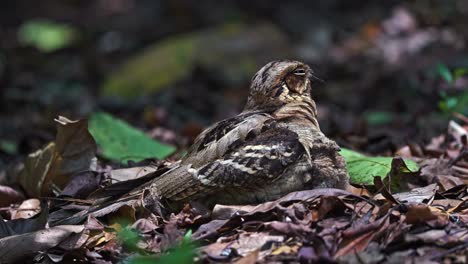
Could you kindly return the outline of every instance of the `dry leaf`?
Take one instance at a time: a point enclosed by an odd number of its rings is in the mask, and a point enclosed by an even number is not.
[[[84,230],[84,226],[80,225],[64,225],[25,234],[11,236],[0,239],[0,263],[18,263],[18,261],[29,256],[36,254],[37,252],[47,250],[58,245],[75,233],[79,233]]]
[[[88,130],[86,120],[74,121],[69,120],[63,117],[59,117],[56,121],[58,122],[58,130],[55,142],[50,143],[44,148],[29,155],[25,162],[25,166],[23,171],[20,176],[19,182],[30,197],[49,196],[53,191],[52,187],[55,186],[62,188],[69,182],[70,177],[78,173],[89,171],[95,165],[96,145],[94,140]]]
[[[12,216],[12,219],[27,219],[32,217],[36,215],[41,212],[41,202],[37,199],[29,199],[27,200],[26,200],[20,205]]]

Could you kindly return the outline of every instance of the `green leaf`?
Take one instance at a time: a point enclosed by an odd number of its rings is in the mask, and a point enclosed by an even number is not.
[[[468,113],[468,93],[467,91],[463,91],[453,96],[449,96],[444,92],[440,92],[441,99],[438,103],[439,109],[443,112],[447,114],[451,114],[452,112],[456,112],[466,114]]]
[[[0,140],[0,151],[2,151],[8,154],[13,155],[17,153],[18,151],[18,146],[15,142],[7,140]]]
[[[347,162],[350,159],[357,158],[361,158],[366,156],[362,154],[352,150],[344,148],[341,148],[340,153],[346,160]]]
[[[394,114],[390,112],[382,111],[374,111],[372,112],[368,112],[364,114],[364,116],[369,124],[374,125],[380,125],[389,123],[393,121],[394,119]]]
[[[457,68],[454,72],[453,77],[454,75],[454,80],[456,80],[463,76],[467,75],[468,73],[468,68]]]
[[[186,242],[185,238],[179,246],[168,253],[159,257],[153,256],[141,256],[130,258],[128,263],[133,264],[164,264],[168,263],[189,264],[194,263],[193,258],[194,260],[195,254],[195,244]]]
[[[129,98],[148,93],[156,92],[163,87],[185,78],[189,75],[193,68],[193,64],[195,56],[194,48],[198,40],[191,34],[187,35],[172,37],[148,48],[140,54],[135,57],[131,58],[105,80],[103,87],[103,94],[109,96],[120,96],[125,98]]]
[[[372,185],[375,176],[380,176],[383,178],[391,171],[392,167],[392,157],[370,157],[351,150],[342,148],[340,153],[345,159],[347,164],[347,168],[351,183]],[[416,171],[419,169],[417,165],[414,161],[408,160],[403,161],[411,171]]]
[[[125,228],[124,228],[118,232],[118,236],[119,240],[123,242],[123,243],[129,250],[133,251],[137,251],[138,249],[137,243],[140,241],[140,235],[136,231],[131,229],[127,227]]]
[[[68,46],[76,39],[78,32],[73,28],[65,24],[62,24],[46,20],[33,20],[25,23],[21,25],[18,31],[18,41],[23,45],[30,45],[35,47],[43,52],[51,52]]]
[[[137,162],[149,158],[154,158],[163,159],[169,156],[175,151],[175,147],[155,141],[140,130],[130,126],[129,124],[106,113],[100,112],[90,115],[89,126],[89,130],[100,147],[102,151],[102,156],[109,159],[124,162],[132,160]]]
[[[183,243],[190,243],[192,239],[192,235],[193,233],[191,229],[189,230],[188,230],[184,236],[183,241]]]
[[[458,103],[458,98],[454,97],[448,97],[445,101],[446,108],[449,110],[456,108],[456,107]]]
[[[128,99],[156,93],[190,77],[195,69],[207,70],[215,75],[217,79],[224,80],[227,86],[238,86],[247,81],[256,70],[272,53],[277,57],[283,57],[289,55],[289,48],[285,36],[274,24],[262,23],[255,25],[248,25],[241,23],[227,23],[215,27],[168,37],[160,40],[141,51],[130,57],[106,77],[100,90],[103,96],[119,97],[123,99]],[[248,46],[233,43],[245,43],[244,39],[249,39]],[[251,38],[259,35],[263,38]]]
[[[446,65],[442,64],[438,64],[437,66],[437,70],[440,75],[447,83],[452,84],[454,79],[452,74]]]

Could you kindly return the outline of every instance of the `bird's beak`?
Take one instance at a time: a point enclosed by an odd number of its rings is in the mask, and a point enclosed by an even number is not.
[[[313,72],[310,72],[309,75],[309,79],[314,79],[320,81],[322,83],[324,83],[324,80],[315,75]]]

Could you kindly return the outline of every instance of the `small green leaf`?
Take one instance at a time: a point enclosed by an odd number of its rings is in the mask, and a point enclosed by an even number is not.
[[[441,99],[438,103],[438,106],[441,111],[447,114],[452,114],[450,113],[456,112],[466,114],[468,113],[468,91],[464,91],[452,96],[447,95],[444,91],[440,93]]]
[[[447,98],[445,102],[448,110],[452,109],[456,107],[458,103],[458,98],[454,97],[451,97]]]
[[[452,84],[454,79],[452,74],[446,65],[442,64],[438,64],[437,67],[438,72],[443,79],[444,77],[444,79],[447,83]]]
[[[112,160],[123,162],[130,160],[136,161],[137,162],[149,158],[154,158],[163,159],[169,156],[175,151],[175,147],[155,141],[140,130],[130,126],[129,124],[106,113],[100,112],[92,114],[89,120],[89,130],[100,147],[102,151],[102,156]]]
[[[347,164],[347,168],[351,183],[372,185],[375,176],[380,176],[383,178],[391,171],[392,167],[392,157],[370,157],[366,156],[354,151],[346,149],[342,149],[340,153],[345,159]],[[414,161],[409,160],[405,160],[406,166],[412,171],[416,171],[419,169],[417,165]]]
[[[136,251],[138,250],[137,243],[138,243],[140,239],[140,235],[136,231],[127,227],[118,232],[118,236],[119,240],[123,242],[123,243],[128,249],[132,251]]]
[[[456,80],[463,76],[468,75],[468,68],[457,68],[454,72],[453,77],[454,75],[454,80]]]
[[[190,243],[192,238],[192,233],[193,233],[191,229],[189,230],[188,230],[184,236],[183,241],[183,243]]]
[[[374,112],[369,112],[364,114],[364,118],[365,117],[367,122],[372,125],[380,125],[389,123],[393,121],[394,119],[394,114],[390,112],[382,111],[372,111]]]
[[[18,146],[15,142],[7,140],[0,140],[0,151],[2,151],[8,154],[12,155],[17,153],[18,151]]]
[[[65,24],[62,24],[46,20],[33,20],[25,23],[21,25],[18,31],[18,40],[21,44],[26,45],[30,45],[35,47],[43,52],[51,52],[65,47],[70,45],[77,37],[78,33],[75,29]]]

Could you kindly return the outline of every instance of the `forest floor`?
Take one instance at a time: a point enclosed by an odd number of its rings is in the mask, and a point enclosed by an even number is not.
[[[12,263],[24,260],[34,263],[70,262],[113,263],[120,261],[135,263],[210,263],[214,262],[261,263],[281,262],[296,263],[467,263],[468,257],[468,64],[466,17],[468,9],[464,1],[446,1],[442,4],[424,1],[373,4],[361,0],[349,5],[341,1],[317,1],[313,4],[286,3],[280,7],[271,7],[260,1],[229,3],[224,5],[153,1],[45,1],[34,9],[26,0],[4,5],[0,13],[0,171],[0,263]],[[162,217],[145,205],[145,196],[137,199],[138,203],[127,203],[104,215],[87,217],[82,223],[59,225],[60,220],[89,208],[94,201],[90,194],[113,183],[141,178],[180,159],[198,134],[211,123],[240,113],[248,93],[249,79],[268,60],[294,58],[307,62],[324,82],[314,83],[312,94],[318,105],[319,122],[325,134],[338,142],[347,161],[352,184],[347,190],[325,189],[307,190],[289,194],[278,200],[257,205],[241,206],[218,205],[210,210],[190,203],[181,211]]]

